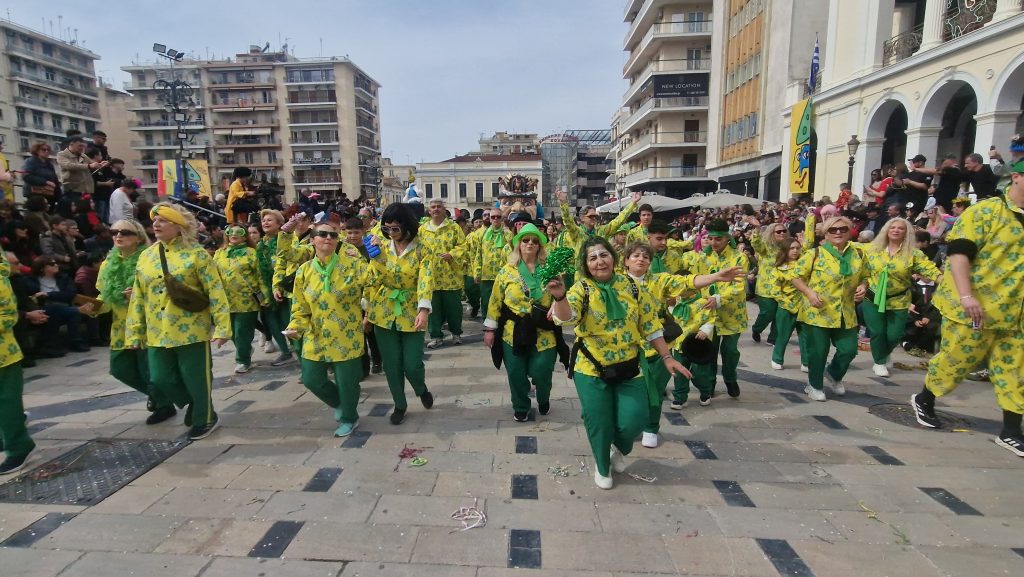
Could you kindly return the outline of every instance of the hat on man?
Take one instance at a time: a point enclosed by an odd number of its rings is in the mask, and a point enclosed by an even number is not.
[[[919,163],[917,162],[923,163],[927,162],[927,158],[923,155],[922,154],[918,154],[913,157],[908,159],[910,161],[914,163]]]

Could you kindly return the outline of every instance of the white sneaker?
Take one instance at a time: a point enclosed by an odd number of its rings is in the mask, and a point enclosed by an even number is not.
[[[810,399],[817,401],[826,401],[826,396],[823,390],[819,390],[809,386],[805,389]]]
[[[826,370],[825,375],[826,381],[827,381],[834,394],[838,396],[842,396],[846,394],[846,390],[843,383],[832,378],[830,374]]]
[[[642,437],[641,443],[643,447],[650,448],[656,448],[659,443],[659,437],[657,433],[643,432]]]
[[[435,338],[437,339],[432,339],[427,342],[426,347],[429,349],[435,349],[439,347],[443,344],[443,338]]]
[[[250,366],[245,364],[240,363],[235,365],[234,370],[235,374],[242,374],[246,373],[250,370]]]
[[[262,347],[266,344],[267,340],[266,336],[261,332],[257,331],[255,337],[257,342],[257,346]]]
[[[775,362],[774,361],[770,363],[772,369],[777,370],[783,370],[783,365]]]
[[[885,364],[873,364],[872,370],[875,375],[881,377],[889,377],[890,375],[889,371]]]
[[[460,345],[462,344],[462,340],[461,335],[453,335],[452,342],[453,345]]]
[[[626,470],[626,465],[623,460],[622,457],[613,447],[610,452],[611,469],[616,472],[621,473]]]
[[[271,354],[277,352],[278,350],[273,340],[268,340],[263,346],[264,353]]]
[[[599,488],[607,490],[608,489],[612,489],[614,485],[614,482],[611,476],[606,477],[601,475],[599,472],[595,471],[594,478],[595,483]]]
[[[801,365],[800,369],[802,373],[807,373],[809,372],[809,368],[805,365]]]

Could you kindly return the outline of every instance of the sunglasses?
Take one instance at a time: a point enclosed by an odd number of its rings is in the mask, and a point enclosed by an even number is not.
[[[776,230],[775,229],[774,234],[785,234],[787,231],[783,229],[779,229],[781,230]]]
[[[501,215],[493,215],[489,217],[492,220],[503,220],[505,216]]]
[[[534,244],[539,245],[540,241],[538,238],[530,236],[525,236],[519,241],[523,244]]]
[[[126,236],[130,237],[137,236],[137,234],[135,231],[124,229],[112,229],[110,232],[112,236]]]
[[[382,231],[389,234],[401,234],[403,230],[400,226],[386,226],[382,227]]]
[[[587,219],[595,219],[597,218],[597,214],[586,214],[582,216],[582,218]]]
[[[850,227],[846,226],[838,226],[834,227],[831,227],[826,230],[830,234],[845,234],[850,232]]]
[[[318,231],[313,233],[314,237],[322,238],[339,239],[339,233],[331,231]]]

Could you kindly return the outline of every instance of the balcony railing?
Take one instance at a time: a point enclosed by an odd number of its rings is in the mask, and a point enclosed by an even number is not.
[[[78,63],[52,56],[46,55],[41,52],[37,52],[20,46],[8,45],[6,48],[8,52],[29,56],[33,59],[42,60],[63,66],[70,67],[91,77],[94,73],[92,67],[80,65]]]
[[[249,147],[272,146],[279,146],[282,142],[273,138],[253,141],[229,142],[219,141],[221,142],[215,142],[214,146],[219,147]]]
[[[702,166],[683,166],[667,167],[655,166],[632,173],[626,176],[624,180],[625,186],[630,186],[639,182],[649,180],[669,179],[678,178],[707,178],[707,169]]]
[[[702,146],[706,145],[707,139],[707,131],[685,131],[683,132],[660,132],[652,134],[646,134],[636,138],[634,142],[622,151],[622,158],[625,159],[634,155],[644,148],[653,145],[698,146]]]
[[[655,108],[675,108],[698,107],[707,107],[709,104],[709,97],[704,96],[700,97],[683,97],[661,98],[650,98],[627,118],[625,121],[620,124],[620,130],[626,131],[642,117]]]
[[[136,125],[132,126],[132,128],[162,128],[164,127],[177,128],[178,124],[177,122],[166,120],[159,120],[157,121],[144,121]],[[205,126],[205,121],[190,121],[190,122],[181,123],[184,128],[201,128]]]
[[[883,66],[888,66],[909,57],[917,52],[921,47],[923,35],[923,24],[911,30],[899,34],[887,40],[883,44]]]
[[[132,148],[178,148],[178,141],[149,142],[134,140],[129,142]],[[193,142],[184,144],[186,148],[207,148],[210,144],[210,140],[197,140]]]
[[[997,0],[972,0],[968,1],[949,2],[943,24],[943,41],[952,40],[979,29],[992,20],[994,14],[997,8]]]
[[[70,84],[48,79],[43,76],[34,75],[22,70],[11,70],[10,74],[13,77],[21,78],[57,87],[61,89],[89,95],[94,97],[98,97],[98,91],[92,88],[87,88],[74,84]]]
[[[290,139],[290,145],[337,145],[339,142],[336,136],[335,138],[326,140],[322,139]]]
[[[706,20],[675,22],[659,22],[652,25],[641,40],[629,55],[625,69],[628,70],[634,66],[639,55],[645,52],[656,36],[703,35],[709,35],[712,31],[712,20]]]
[[[13,99],[18,103],[22,103],[31,106],[37,106],[52,109],[56,109],[91,118],[98,118],[91,106],[83,104],[74,106],[57,102],[51,99],[32,98],[21,96],[17,96]]]

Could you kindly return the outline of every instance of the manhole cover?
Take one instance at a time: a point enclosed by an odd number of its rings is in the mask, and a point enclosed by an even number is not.
[[[914,428],[923,428],[917,422],[913,408],[908,404],[883,403],[874,405],[869,408],[869,413],[890,422]],[[937,431],[951,432],[955,429],[970,429],[970,422],[963,418],[936,410],[936,414],[942,425]]]
[[[0,502],[19,503],[94,505],[162,462],[187,444],[183,441],[154,441],[97,439],[84,444],[46,463],[31,470],[0,486]]]

